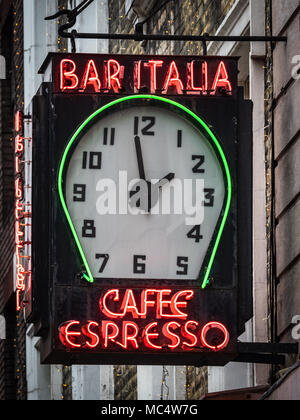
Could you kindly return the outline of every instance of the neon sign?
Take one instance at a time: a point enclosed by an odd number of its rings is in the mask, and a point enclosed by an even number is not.
[[[225,349],[228,345],[230,338],[229,332],[224,324],[216,321],[204,323],[199,320],[190,319],[190,304],[195,296],[195,291],[190,289],[176,291],[169,289],[152,289],[138,291],[131,289],[122,290],[118,289],[110,289],[103,294],[99,300],[99,311],[97,320],[87,320],[82,322],[75,319],[62,323],[59,327],[59,340],[67,348],[75,350],[103,350],[152,351],[209,351],[218,352]]]
[[[144,93],[178,96],[189,95],[199,95],[209,97],[230,97],[236,95],[237,85],[237,60],[230,58],[200,57],[144,56],[115,55],[111,56],[91,54],[53,54],[53,70],[54,92],[67,94],[78,93],[109,95],[118,95]]]
[[[21,112],[17,111],[15,115],[15,131],[16,135],[15,140],[15,243],[16,265],[16,308],[18,312],[23,308],[26,302],[23,298],[26,289],[31,283],[31,258],[28,252],[28,245],[30,245],[28,228],[30,224],[26,222],[28,218],[31,218],[31,212],[27,211],[30,204],[25,199],[25,188],[27,187],[24,182],[24,166],[25,162],[24,145],[24,141],[27,140],[23,135],[23,117]]]

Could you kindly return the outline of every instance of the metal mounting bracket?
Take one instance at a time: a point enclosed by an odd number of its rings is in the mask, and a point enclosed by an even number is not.
[[[95,0],[85,0],[72,10],[65,9],[58,12],[54,15],[46,17],[45,20],[51,20],[66,15],[68,22],[62,25],[58,28],[59,35],[63,38],[71,39],[72,47],[72,52],[76,53],[76,48],[75,39],[94,39],[117,40],[126,40],[139,42],[148,41],[166,41],[201,42],[203,47],[203,55],[207,55],[207,43],[212,41],[233,42],[287,42],[287,36],[214,36],[207,33],[198,36],[186,35],[173,35],[153,34],[151,35],[143,33],[143,25],[149,21],[159,10],[172,0],[167,0],[148,17],[143,21],[136,24],[134,34],[121,34],[99,33],[84,33],[78,32],[74,29],[70,32],[67,31],[75,25],[77,16]]]
[[[297,355],[299,350],[298,343],[250,343],[238,342],[238,355],[234,362],[255,363],[262,364],[285,365],[285,355]]]

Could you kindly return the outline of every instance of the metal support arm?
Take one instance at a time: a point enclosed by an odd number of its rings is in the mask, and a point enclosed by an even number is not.
[[[160,6],[147,18],[143,21],[136,24],[134,34],[121,34],[99,33],[81,33],[74,30],[68,33],[68,29],[72,28],[76,23],[76,19],[79,14],[91,4],[95,0],[85,0],[72,10],[62,10],[51,16],[45,18],[45,20],[51,20],[66,15],[68,22],[60,26],[58,29],[59,37],[71,39],[72,45],[72,52],[76,52],[75,39],[94,39],[117,40],[126,40],[139,42],[148,41],[166,41],[201,42],[203,47],[203,55],[207,55],[207,42],[213,41],[234,42],[287,42],[287,36],[214,36],[206,33],[202,35],[195,36],[189,35],[173,35],[153,34],[151,35],[143,33],[143,25],[171,0],[167,0]]]

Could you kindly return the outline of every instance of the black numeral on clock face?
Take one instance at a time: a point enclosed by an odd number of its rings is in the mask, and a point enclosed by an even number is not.
[[[104,128],[103,143],[103,145],[108,145],[113,146],[115,143],[115,128],[111,128],[110,133],[110,139],[109,136],[109,130],[108,128]]]
[[[85,202],[86,200],[86,185],[84,184],[74,184],[73,189],[73,201],[76,202]]]
[[[205,199],[204,203],[204,207],[214,207],[214,199],[215,189],[204,189],[204,195]]]
[[[181,256],[177,257],[177,267],[181,270],[179,270],[175,273],[178,275],[187,275],[188,273],[188,262],[189,258],[187,257],[179,257]]]
[[[103,273],[105,269],[109,259],[109,255],[107,254],[96,254],[95,257],[97,259],[101,259],[103,260],[99,270],[99,273]]]
[[[100,152],[83,152],[82,165],[82,169],[90,169],[92,170],[101,169],[102,165],[102,153]]]
[[[141,134],[145,136],[154,136],[155,134],[155,132],[150,130],[154,127],[154,126],[156,122],[156,117],[149,116],[145,116],[141,118],[142,119],[142,123],[147,123],[142,125],[144,126],[140,129],[140,119],[139,117],[134,117],[134,135],[139,135],[141,130]]]
[[[201,225],[196,225],[188,232],[187,237],[190,239],[194,239],[196,243],[199,243],[202,238],[203,240],[203,236],[201,234]]]
[[[95,238],[96,236],[96,229],[94,220],[84,220],[83,226],[82,229],[82,237],[85,238]]]
[[[193,167],[193,173],[205,173],[205,170],[202,168],[201,168],[205,162],[205,156],[201,155],[192,155],[192,159],[193,161],[198,160],[197,164]]]
[[[146,272],[146,266],[145,262],[146,260],[146,256],[144,255],[134,255],[133,260],[133,273],[136,274],[145,274]]]

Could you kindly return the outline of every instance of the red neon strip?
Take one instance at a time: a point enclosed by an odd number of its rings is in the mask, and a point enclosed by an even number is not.
[[[114,296],[113,300],[117,302],[118,300],[119,302],[119,289],[112,289],[114,290],[109,290],[103,297],[100,301],[100,308],[101,310],[104,314],[105,315],[110,318],[120,318],[124,317],[125,313],[123,310],[123,313],[115,313],[110,310],[107,305],[107,299],[110,297],[111,300],[113,294]]]
[[[22,113],[21,111],[17,111],[15,114],[15,130],[17,133],[21,131],[22,129]]]
[[[167,93],[169,88],[173,85],[176,89],[178,94],[182,94],[184,89],[183,83],[182,82],[180,78],[179,72],[175,61],[173,61],[170,65],[169,69],[164,86],[164,93]]]
[[[206,347],[214,351],[219,351],[227,347],[229,340],[229,333],[226,327],[222,324],[218,322],[210,322],[204,326],[201,333],[201,341],[204,347]],[[211,329],[219,329],[224,335],[224,339],[222,343],[221,344],[217,346],[213,346],[208,343],[206,339],[207,332]]]
[[[174,349],[178,347],[180,344],[180,339],[178,335],[171,331],[170,332],[170,328],[180,328],[181,326],[180,324],[174,321],[167,323],[163,326],[163,330],[162,330],[165,337],[171,340],[172,344],[168,344],[168,346],[170,349]]]
[[[104,347],[107,348],[108,346],[109,341],[115,342],[115,338],[119,335],[119,329],[117,325],[114,322],[110,321],[102,321],[102,334],[104,341]],[[111,329],[110,333],[109,330],[109,329]]]
[[[180,311],[178,308],[180,307],[185,308],[187,307],[187,300],[191,300],[194,296],[194,291],[190,290],[184,290],[176,293],[173,297],[171,303],[171,308],[173,313],[175,317],[186,319],[188,316],[188,314]],[[186,301],[182,302],[178,301],[179,297],[186,295],[185,300],[186,298]]]
[[[85,73],[83,78],[82,89],[84,92],[86,89],[87,85],[91,85],[94,87],[94,91],[99,93],[101,88],[101,84],[94,60],[89,60],[89,61],[86,67]]]
[[[191,86],[190,86],[193,91],[196,91],[207,92],[208,88],[208,67],[207,62],[203,62],[202,64],[201,71],[201,78],[202,82],[201,86],[195,86],[195,72],[194,68],[195,64],[195,61],[192,61],[190,66],[191,78]]]
[[[218,87],[224,88],[228,90],[230,92],[232,92],[232,86],[229,80],[227,69],[225,64],[224,61],[221,61],[218,68],[213,85],[212,89],[213,93],[211,94],[215,94]]]
[[[15,182],[15,197],[18,199],[22,199],[23,197],[22,182],[21,178],[17,178]]]
[[[113,89],[114,93],[118,93],[121,89],[120,75],[121,67],[118,61],[113,59],[110,59],[107,64],[107,80],[108,88],[109,90]]]
[[[148,300],[148,294],[152,294],[157,293],[157,290],[155,289],[145,289],[147,290],[143,290],[141,296],[141,312],[140,314],[141,318],[146,318],[148,310],[148,308],[155,307],[156,303],[156,299],[152,300]]]
[[[151,60],[147,62],[149,63],[145,63],[145,67],[151,68],[150,69],[150,89],[151,93],[156,93],[157,89],[157,69],[158,67],[162,67],[164,63],[162,60]]]
[[[138,318],[140,315],[138,311],[137,306],[134,295],[133,291],[131,289],[127,289],[120,309],[124,311],[123,312],[124,315],[128,313],[129,312],[132,314],[133,318]]]
[[[126,321],[122,323],[122,331],[123,343],[117,342],[116,343],[122,347],[127,350],[128,348],[128,343],[130,342],[135,349],[139,348],[136,338],[138,334],[139,330],[139,329],[136,323]],[[130,329],[130,328],[133,330],[130,335],[130,333],[129,329]]]
[[[76,74],[75,75],[76,69],[76,64],[73,60],[67,59],[63,59],[60,63],[60,90],[62,91],[69,90],[73,90],[77,88],[79,83],[79,80]],[[67,65],[71,65],[71,70],[67,71],[65,70],[66,66]],[[66,84],[67,81],[72,83],[69,85]]]
[[[141,88],[141,69],[142,61],[139,61],[135,63],[134,72],[134,80],[135,92],[139,92]]]
[[[160,335],[156,332],[150,332],[148,331],[154,328],[158,329],[157,328],[158,324],[157,322],[151,322],[145,329],[143,335],[143,341],[145,346],[151,349],[158,349],[158,350],[162,349],[162,346],[157,345],[152,342],[151,340],[153,339],[157,339],[159,336]]]
[[[16,290],[16,310],[19,311],[21,310],[23,306],[21,306],[21,292],[22,294],[21,290]]]
[[[23,206],[21,202],[20,204],[20,200],[16,200],[15,211],[15,219],[18,221],[22,219],[23,217]],[[21,212],[21,215],[18,213]]]
[[[24,146],[23,142],[24,138],[19,135],[17,135],[15,139],[15,153],[20,153],[24,151]]]
[[[92,321],[88,321],[88,323],[87,325],[82,327],[82,331],[84,335],[88,337],[91,341],[86,341],[84,347],[88,347],[88,348],[92,349],[98,346],[100,341],[99,335],[92,331],[91,332],[91,327],[96,326],[98,329],[99,325],[97,322]]]
[[[198,339],[196,335],[192,333],[188,330],[190,326],[192,329],[196,329],[198,327],[199,323],[195,321],[189,321],[185,323],[182,330],[182,335],[187,339],[192,341],[190,343],[185,341],[183,341],[183,345],[191,348],[196,346]]]
[[[72,348],[81,348],[81,344],[76,343],[76,342],[71,340],[72,337],[77,338],[81,336],[81,332],[75,331],[70,331],[70,327],[77,325],[77,326],[81,323],[78,321],[73,320],[61,325],[59,328],[59,337],[61,342],[66,346]]]

